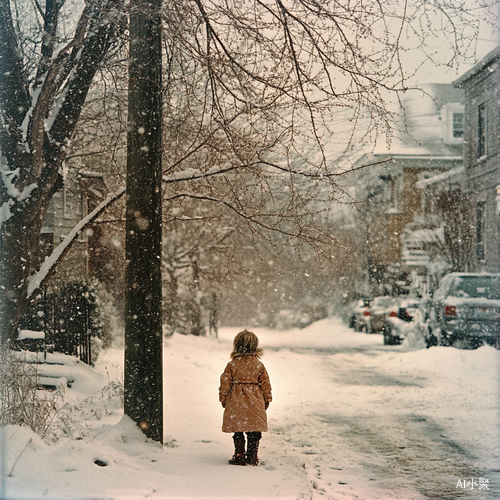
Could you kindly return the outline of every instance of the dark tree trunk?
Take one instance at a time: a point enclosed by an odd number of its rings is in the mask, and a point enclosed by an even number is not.
[[[26,307],[27,301],[26,287],[18,285],[28,282],[30,263],[24,256],[31,257],[37,253],[38,249],[39,230],[35,227],[28,228],[20,223],[18,218],[14,218],[4,225],[1,237],[1,247],[0,280],[2,287],[0,310],[0,330],[2,334],[1,343],[5,343],[8,339],[13,340],[17,337],[17,327],[20,319]]]
[[[125,311],[125,413],[139,425],[146,435],[156,441],[163,442],[162,358],[161,271],[161,113],[161,2],[157,0],[136,0],[131,3],[130,36],[128,144],[127,167],[126,276]]]

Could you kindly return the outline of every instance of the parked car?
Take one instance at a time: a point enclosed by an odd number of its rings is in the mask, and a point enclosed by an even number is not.
[[[391,309],[386,318],[386,323],[383,330],[384,340],[384,345],[400,345],[405,338],[409,325],[407,324],[413,320],[419,306],[419,300],[415,298],[398,298],[393,301]]]
[[[353,329],[358,332],[365,331],[369,328],[370,308],[370,300],[367,298],[363,298],[356,301],[352,304],[352,309],[351,314],[349,320],[349,327]]]
[[[416,298],[405,298],[400,301],[397,312],[397,317],[403,321],[407,322],[411,322],[414,318],[417,311],[420,305],[420,300]]]
[[[375,297],[371,304],[370,327],[368,333],[382,333],[390,327],[387,323],[387,318],[392,314],[393,318],[397,315],[394,298],[390,296],[383,296],[379,297]]]
[[[424,331],[426,346],[429,347],[439,345],[447,346],[456,344],[474,348],[486,343],[499,347],[500,331],[500,274],[453,273],[445,276],[432,296],[425,305],[425,326]]]

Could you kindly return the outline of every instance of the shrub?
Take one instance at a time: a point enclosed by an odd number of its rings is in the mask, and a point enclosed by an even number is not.
[[[35,432],[43,435],[57,414],[56,405],[59,393],[49,393],[38,390],[38,378],[37,363],[27,359],[27,354],[16,353],[5,347],[1,347],[0,352],[0,425],[15,425],[28,426]]]

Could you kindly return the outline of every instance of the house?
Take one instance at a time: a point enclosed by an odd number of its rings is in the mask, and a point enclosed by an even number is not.
[[[418,281],[423,293],[428,289],[434,289],[445,273],[463,271],[467,268],[471,253],[471,235],[469,205],[467,197],[463,194],[463,185],[464,167],[461,165],[419,181],[416,186],[422,192],[422,202],[420,212],[416,213],[413,221],[406,226],[402,236],[403,253],[412,250],[417,251],[425,255],[425,262],[423,267],[413,274],[413,282]]]
[[[500,272],[500,241],[499,237],[500,215],[500,154],[500,46],[498,46],[452,84],[458,89],[462,89],[465,95],[464,164],[464,178],[463,191],[468,200],[470,211],[471,232],[474,248],[468,267],[470,271]]]
[[[54,196],[50,203],[42,228],[42,236],[43,252],[40,257],[42,261],[68,235],[76,224],[99,204],[109,191],[101,173],[84,170],[69,169],[60,189]],[[97,223],[89,226],[79,234],[71,249],[56,268],[48,283],[49,288],[58,288],[72,281],[88,279],[96,275],[96,271],[99,267],[99,258],[102,250],[99,244],[101,229]]]
[[[42,240],[45,247],[41,260],[62,242],[81,219],[90,213],[110,194],[124,183],[123,174],[126,158],[126,145],[123,130],[123,119],[120,114],[123,106],[118,102],[123,97],[122,93],[108,91],[105,97],[97,86],[90,92],[80,120],[81,122],[72,141],[71,149],[66,160],[60,186],[50,203],[44,220]],[[123,240],[124,218],[122,203],[106,209],[105,213],[83,230],[72,244],[70,250],[58,264],[47,284],[51,290],[56,290],[67,283],[95,278],[101,282],[121,289],[122,285],[116,286],[118,281],[123,281],[124,254]]]
[[[355,182],[358,218],[358,230],[366,232],[366,260],[373,294],[395,294],[408,293],[411,273],[424,271],[428,263],[428,256],[419,246],[406,245],[402,236],[409,223],[427,223],[414,218],[422,212],[422,189],[417,183],[435,175],[461,167],[463,146],[464,120],[463,91],[448,84],[432,84],[424,86],[421,92],[414,91],[411,95],[406,96],[402,104],[404,114],[389,148],[378,150],[358,161],[355,167],[368,164],[373,166],[362,169],[350,181]]]

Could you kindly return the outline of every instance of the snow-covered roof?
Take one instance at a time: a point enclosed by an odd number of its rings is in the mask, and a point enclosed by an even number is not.
[[[460,88],[467,82],[486,68],[496,61],[500,60],[500,45],[499,45],[490,52],[474,66],[468,71],[463,75],[453,82],[453,85],[458,88]]]
[[[21,330],[18,336],[18,340],[31,339],[36,339],[40,340],[41,339],[45,339],[45,332],[41,331],[24,330]]]
[[[389,155],[395,159],[406,160],[434,160],[438,157],[435,155],[424,155],[416,153],[412,154],[407,154],[409,153],[403,154],[393,153]],[[461,156],[454,155],[452,156],[439,156],[439,161],[459,161],[464,158]],[[384,156],[390,153],[380,154],[382,153],[378,153],[373,156],[378,157]]]
[[[464,92],[450,84],[425,84],[421,89],[409,91],[404,97],[402,104],[404,111],[397,117],[398,129],[391,140],[389,148],[381,142],[381,146],[374,149],[377,155],[389,154],[400,157],[407,155],[409,160],[411,156],[426,157],[433,160],[437,157],[451,159],[461,158],[463,148],[462,144],[444,144],[444,124],[441,115],[441,111],[446,104],[454,103],[460,107],[464,101]]]
[[[416,248],[420,247],[425,243],[440,242],[444,243],[445,239],[443,226],[440,226],[436,228],[424,228],[413,230],[406,230],[403,234],[402,238],[403,242],[403,246],[412,248]]]
[[[417,182],[416,187],[422,189],[429,185],[431,185],[439,182],[448,181],[452,182],[460,179],[464,172],[464,166],[460,165],[444,172],[435,175],[429,178]]]

